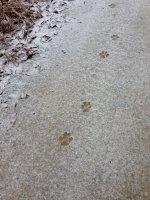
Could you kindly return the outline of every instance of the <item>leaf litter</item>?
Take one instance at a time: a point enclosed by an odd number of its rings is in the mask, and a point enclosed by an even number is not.
[[[38,53],[38,47],[43,44],[47,42],[51,41],[53,36],[58,34],[58,30],[61,28],[62,24],[65,20],[65,16],[62,11],[68,8],[69,4],[70,4],[70,0],[13,0],[0,0],[0,13],[1,11],[0,18],[0,96],[5,88],[5,86],[8,84],[10,76],[13,74],[14,76],[17,72],[19,63],[20,63],[29,59],[33,56]]]

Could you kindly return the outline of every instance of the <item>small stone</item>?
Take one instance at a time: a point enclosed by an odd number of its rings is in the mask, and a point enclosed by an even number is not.
[[[54,10],[54,13],[57,14],[60,12],[58,10]]]
[[[108,6],[111,8],[115,8],[116,6],[117,5],[113,3]]]
[[[39,66],[37,64],[33,64],[33,67],[36,68]]]
[[[19,94],[18,96],[18,94],[13,94],[13,93],[8,96],[10,99],[18,99]]]
[[[3,108],[7,108],[9,106],[5,103],[2,103],[1,106]]]
[[[20,95],[20,99],[26,99],[30,96],[28,95],[24,93],[23,93]]]

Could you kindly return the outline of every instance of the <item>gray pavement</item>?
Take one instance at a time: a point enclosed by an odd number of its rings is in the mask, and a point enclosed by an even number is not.
[[[34,63],[39,62],[40,71],[29,76],[23,75],[12,77],[11,82],[7,87],[6,93],[22,91],[30,96],[20,100],[9,114],[14,120],[11,124],[7,120],[8,113],[3,113],[4,122],[1,126],[0,142],[0,200],[7,200],[150,200],[150,194],[150,80],[150,2],[146,0],[128,0],[124,1],[118,0],[113,1],[107,0],[89,0],[81,1],[77,0],[67,14],[71,17],[70,22],[64,25],[59,35],[52,40],[43,51],[44,57],[36,56],[30,61],[21,65],[25,68],[32,69]]]

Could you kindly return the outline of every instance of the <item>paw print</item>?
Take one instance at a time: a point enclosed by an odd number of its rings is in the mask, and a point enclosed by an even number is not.
[[[103,51],[99,54],[101,58],[105,58],[109,56],[109,55],[107,51]]]
[[[120,37],[117,35],[113,35],[111,36],[112,40],[116,40]]]
[[[91,107],[91,103],[89,102],[83,102],[83,104],[81,106],[83,112],[89,112],[89,111]]]
[[[61,135],[59,138],[59,142],[60,142],[62,146],[66,146],[70,144],[69,143],[74,139],[71,137],[71,133],[65,132],[62,137]]]
[[[117,5],[113,3],[108,6],[111,8],[115,8],[116,6]]]

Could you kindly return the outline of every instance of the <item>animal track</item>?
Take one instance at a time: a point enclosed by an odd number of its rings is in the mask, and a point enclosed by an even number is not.
[[[91,107],[91,103],[89,102],[83,102],[83,104],[81,106],[83,112],[89,112],[89,111]]]
[[[111,8],[115,8],[116,6],[116,4],[113,4],[113,3],[108,6]]]
[[[113,35],[111,36],[112,40],[116,40],[120,37],[117,35]]]
[[[74,139],[71,137],[71,133],[65,132],[62,137],[61,135],[59,138],[59,142],[60,142],[62,146],[66,146],[70,144],[69,143]]]
[[[101,58],[105,58],[109,56],[109,55],[107,51],[103,51],[99,54]]]

